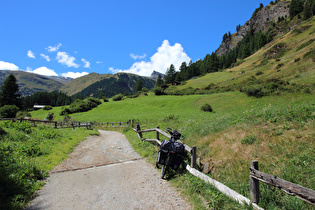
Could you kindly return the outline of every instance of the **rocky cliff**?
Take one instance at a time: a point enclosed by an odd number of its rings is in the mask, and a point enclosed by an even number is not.
[[[289,7],[290,1],[288,1],[282,0],[275,4],[270,4],[265,7],[261,8],[257,8],[250,20],[245,23],[244,25],[239,28],[239,30],[230,37],[225,38],[222,42],[220,46],[216,51],[215,53],[219,56],[226,54],[230,50],[237,46],[237,43],[243,39],[243,38],[250,30],[252,28],[256,31],[261,31],[268,30],[270,26],[274,23],[278,21],[278,18],[287,17],[289,16]]]

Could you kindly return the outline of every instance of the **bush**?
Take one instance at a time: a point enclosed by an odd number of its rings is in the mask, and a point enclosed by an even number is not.
[[[118,94],[114,96],[113,97],[113,101],[119,101],[123,99],[123,95],[122,94]]]
[[[100,104],[102,103],[100,99],[92,98],[94,97],[90,97],[83,100],[78,99],[73,102],[69,107],[65,107],[61,109],[60,115],[66,115],[74,113],[83,112],[88,111],[96,107]]]
[[[54,118],[54,113],[48,113],[47,117],[46,118],[47,120],[52,121]]]
[[[241,143],[244,144],[252,144],[257,140],[256,137],[257,136],[246,136],[242,141],[241,139]]]
[[[31,118],[31,114],[29,112],[23,111],[19,111],[16,115],[17,118]]]
[[[67,115],[71,114],[71,111],[69,107],[63,107],[60,113],[61,117],[63,115]]]
[[[43,107],[43,110],[51,110],[53,107],[49,105],[47,105]]]
[[[262,71],[258,71],[258,73],[257,71],[255,75],[258,76],[264,74]]]
[[[251,85],[247,85],[247,86],[241,88],[241,92],[243,92],[247,94],[247,96],[251,96],[256,97],[258,98],[261,97],[265,95],[263,90],[263,86],[259,84],[255,84]]]
[[[163,88],[159,87],[157,87],[153,89],[153,91],[155,94],[156,95],[165,95]]]
[[[2,136],[6,134],[8,133],[1,127],[0,128],[0,139],[1,137]]]
[[[201,107],[201,110],[208,112],[212,112],[213,111],[212,107],[208,104],[207,103],[205,104]]]
[[[0,117],[5,118],[15,118],[17,113],[19,109],[16,105],[6,105],[0,108]]]

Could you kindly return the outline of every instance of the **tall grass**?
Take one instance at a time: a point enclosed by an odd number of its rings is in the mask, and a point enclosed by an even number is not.
[[[44,178],[48,176],[48,172],[56,165],[63,161],[72,150],[79,142],[95,132],[84,129],[79,129],[57,130],[51,127],[47,127],[44,125],[40,125],[37,127],[32,127],[30,123],[24,122],[21,123],[17,122],[8,121],[6,122],[0,122],[1,129],[0,140],[0,209],[21,209],[33,198],[34,194],[44,183]]]

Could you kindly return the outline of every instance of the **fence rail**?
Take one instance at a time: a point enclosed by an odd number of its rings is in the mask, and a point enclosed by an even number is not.
[[[193,175],[212,185],[213,186],[224,194],[233,199],[239,203],[243,205],[245,204],[250,205],[255,209],[261,210],[263,209],[256,204],[257,203],[252,203],[251,200],[231,189],[225,185],[211,178],[205,174],[199,171],[194,168],[196,165],[196,147],[190,147],[184,144],[185,146],[185,150],[191,153],[191,165],[186,165],[186,170]],[[160,134],[168,138],[171,138],[171,135],[159,129],[159,127],[151,129],[141,130],[139,125],[138,123],[134,129],[140,139],[146,141],[151,142],[155,142],[159,145],[162,145],[161,144],[160,137],[159,139]],[[149,139],[143,138],[143,133],[145,133],[146,132],[156,132],[156,139]]]
[[[313,205],[315,205],[315,191],[287,181],[279,178],[275,175],[270,175],[262,172],[258,170],[258,161],[256,160],[252,160],[250,166],[250,192],[252,201],[257,204],[259,201],[259,181],[266,183],[266,184],[274,186],[292,196],[294,196],[309,203]]]
[[[122,127],[126,126],[127,127],[131,124],[131,120],[126,121],[128,122],[120,122],[122,121],[116,122],[102,122],[101,125],[103,125],[115,127]],[[124,125],[125,124],[127,125]]]
[[[58,123],[57,121],[41,120],[32,119],[22,118],[0,118],[0,120],[7,120],[20,121],[20,123],[24,121],[34,122],[34,126],[36,126],[36,122],[48,124],[54,124],[54,127],[57,128],[72,128],[74,129],[76,127],[86,127],[87,129],[91,129],[92,124],[91,122],[87,123],[78,122],[72,123]]]

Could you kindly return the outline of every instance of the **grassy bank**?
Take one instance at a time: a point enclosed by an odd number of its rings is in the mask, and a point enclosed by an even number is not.
[[[33,198],[34,194],[44,183],[44,178],[48,176],[48,172],[61,162],[65,160],[67,156],[79,142],[83,140],[88,136],[94,134],[98,132],[85,129],[84,128],[75,130],[71,129],[58,130],[48,126],[42,125],[38,125],[38,127],[33,127],[29,124],[25,122],[22,123],[9,121],[3,122],[0,122],[0,185],[0,209],[21,209]]]

